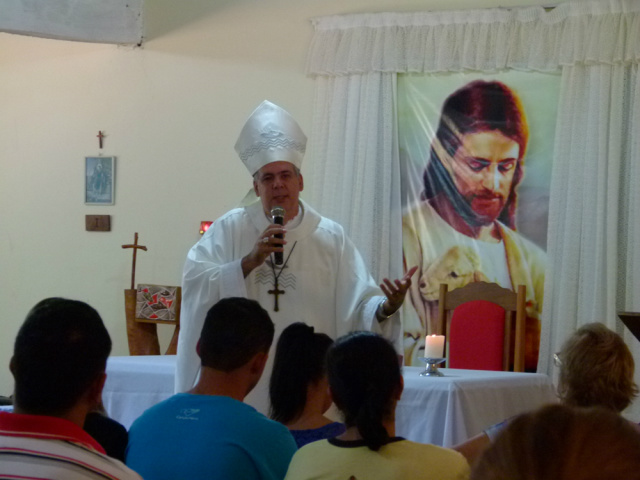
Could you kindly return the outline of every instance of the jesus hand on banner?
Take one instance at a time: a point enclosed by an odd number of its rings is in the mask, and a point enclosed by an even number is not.
[[[411,278],[419,267],[416,265],[409,270],[401,279],[395,279],[393,282],[387,278],[383,278],[383,282],[379,285],[385,295],[386,299],[379,310],[379,317],[387,318],[395,313],[402,305],[405,298],[406,294],[412,283]]]

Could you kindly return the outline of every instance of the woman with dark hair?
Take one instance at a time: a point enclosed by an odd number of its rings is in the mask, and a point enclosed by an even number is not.
[[[269,390],[271,404],[270,417],[288,427],[299,447],[314,441],[337,436],[345,431],[344,424],[333,421],[324,416],[332,403],[325,370],[325,361],[326,353],[333,341],[328,335],[314,332],[314,328],[299,322],[290,325],[284,329],[278,340]]]
[[[455,451],[432,445],[417,443],[395,436],[395,409],[403,389],[403,380],[396,352],[389,342],[373,332],[354,332],[338,339],[327,354],[327,370],[330,388],[335,404],[344,416],[347,431],[338,437],[309,444],[295,454],[285,480],[327,480],[352,478],[372,480],[382,479],[393,480],[433,480],[466,479],[469,475],[469,466],[463,457]]]

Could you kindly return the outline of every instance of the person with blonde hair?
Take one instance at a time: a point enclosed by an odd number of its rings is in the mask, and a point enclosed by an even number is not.
[[[511,421],[494,443],[482,456],[472,471],[471,480],[594,480],[598,479],[615,480],[640,480],[640,435],[631,424],[613,411],[601,407],[581,408],[564,405],[549,405],[535,412],[520,416]]]
[[[598,405],[619,413],[629,406],[638,393],[638,388],[634,381],[635,364],[632,354],[622,338],[604,325],[599,323],[590,323],[579,328],[564,344],[561,350],[554,358],[560,369],[558,392],[560,399],[566,404],[586,407]]]
[[[560,369],[558,391],[559,398],[565,405],[583,407],[602,407],[618,414],[629,406],[638,393],[638,388],[634,381],[635,366],[633,356],[622,338],[616,333],[600,323],[589,323],[579,328],[567,339],[558,353],[554,355],[554,361]],[[487,448],[510,420],[492,426],[483,432],[454,448],[465,456],[470,463],[474,462],[482,452]]]

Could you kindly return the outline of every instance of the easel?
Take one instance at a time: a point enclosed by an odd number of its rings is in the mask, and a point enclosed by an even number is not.
[[[181,295],[181,290],[178,286],[176,297],[176,321],[170,321],[155,319],[137,318],[136,311],[138,291],[135,287],[135,274],[137,254],[138,248],[147,252],[147,247],[142,245],[138,245],[138,233],[136,232],[134,238],[134,244],[122,245],[123,249],[133,248],[132,272],[130,289],[124,289],[127,333],[130,355],[160,355],[160,349],[157,331],[157,324],[171,324],[176,326],[171,340],[165,354],[170,355],[176,354],[180,323],[179,318]]]

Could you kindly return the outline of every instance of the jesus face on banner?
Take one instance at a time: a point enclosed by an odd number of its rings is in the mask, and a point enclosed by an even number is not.
[[[519,146],[517,142],[507,137],[497,130],[479,132],[461,135],[461,145],[451,160],[449,173],[457,190],[473,211],[479,223],[486,225],[492,224],[498,217],[504,208],[512,188],[512,184],[516,166],[519,156]]]
[[[439,110],[436,128],[432,128],[424,109],[432,105],[423,91],[416,96],[412,78],[407,78],[407,93],[399,103],[399,120],[401,159],[404,163],[406,180],[405,205],[403,216],[403,248],[406,267],[418,264],[419,270],[405,307],[404,343],[406,364],[418,364],[424,348],[424,336],[435,331],[439,285],[446,282],[451,290],[475,281],[490,281],[512,290],[523,283],[527,287],[526,369],[534,370],[537,360],[544,280],[545,254],[543,249],[520,232],[523,202],[519,201],[520,185],[525,177],[525,158],[529,145],[529,122],[519,94],[504,82],[496,80],[473,79],[448,94]],[[526,197],[549,190],[548,182],[544,188],[525,191]],[[546,241],[546,210],[543,224],[532,225],[532,229],[544,228],[544,237]],[[425,142],[429,129],[433,132],[431,140]],[[416,176],[422,180],[419,185],[415,181]]]

